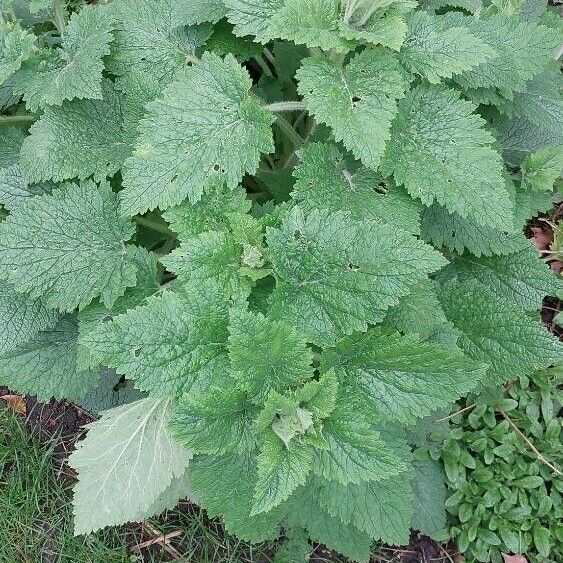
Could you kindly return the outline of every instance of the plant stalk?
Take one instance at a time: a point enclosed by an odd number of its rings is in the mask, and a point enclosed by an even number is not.
[[[263,107],[273,112],[282,112],[299,111],[303,111],[307,109],[304,102],[296,101],[287,101],[283,102],[276,102],[267,105]]]

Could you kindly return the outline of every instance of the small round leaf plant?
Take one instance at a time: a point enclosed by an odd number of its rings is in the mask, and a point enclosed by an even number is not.
[[[355,0],[123,0],[93,4],[36,1],[1,2],[0,51],[0,384],[42,400],[68,399],[99,415],[68,461],[78,474],[73,496],[77,534],[152,516],[188,497],[222,520],[228,532],[254,543],[295,529],[356,561],[367,560],[374,540],[399,545],[408,542],[410,527],[432,534],[442,510],[443,487],[436,464],[413,463],[407,434],[421,419],[470,392],[545,368],[561,358],[562,345],[541,326],[537,313],[543,297],[561,290],[561,281],[550,272],[521,232],[527,220],[552,206],[554,183],[562,168],[562,114],[555,53],[561,41],[557,18],[542,1],[515,3],[469,1]]]

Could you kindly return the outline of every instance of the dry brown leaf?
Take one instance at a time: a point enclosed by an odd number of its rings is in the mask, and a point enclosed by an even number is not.
[[[533,243],[538,250],[549,250],[552,240],[552,234],[551,230],[545,230],[539,227],[531,227],[532,235],[531,239]]]
[[[5,401],[12,410],[21,415],[24,416],[26,415],[26,402],[25,397],[18,395],[5,395],[0,397],[1,399]]]
[[[527,559],[522,555],[516,554],[518,555],[512,555],[504,554],[503,552],[502,556],[503,554],[504,563],[528,563]]]

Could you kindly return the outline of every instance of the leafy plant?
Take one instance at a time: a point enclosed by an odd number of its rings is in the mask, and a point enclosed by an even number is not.
[[[432,3],[320,0],[200,0],[193,2],[124,0],[78,9],[69,18],[63,2],[4,2],[0,58],[2,90],[0,197],[6,216],[0,225],[1,337],[2,383],[19,392],[84,402],[93,411],[106,409],[68,461],[80,474],[73,499],[77,534],[158,513],[187,496],[224,521],[227,530],[250,542],[277,536],[283,527],[298,544],[304,533],[355,560],[367,560],[373,540],[407,543],[411,526],[427,532],[435,527],[440,473],[437,464],[413,461],[405,429],[471,391],[548,367],[561,356],[562,345],[539,325],[537,313],[542,297],[562,289],[521,232],[527,219],[552,206],[554,168],[562,145],[555,51],[560,42],[557,19],[541,1],[518,5],[466,3],[459,10]]]
[[[563,480],[557,466],[561,467],[560,436],[561,430],[557,415],[561,407],[561,367],[525,375],[506,387],[506,391],[467,399],[471,403],[463,412],[451,418],[451,427],[445,433],[445,440],[438,439],[439,447],[430,447],[430,453],[433,458],[443,460],[447,479],[447,495],[448,527],[449,535],[456,540],[460,550],[472,560],[487,562],[502,562],[501,553],[525,553],[529,559],[536,561],[559,561],[562,555],[560,547],[563,536],[561,504]],[[417,452],[417,457],[424,458],[424,448]],[[434,439],[437,431],[443,434],[445,430],[434,428]]]

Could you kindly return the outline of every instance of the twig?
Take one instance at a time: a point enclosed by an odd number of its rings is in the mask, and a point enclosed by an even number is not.
[[[135,552],[139,552],[143,549],[157,543],[167,543],[173,538],[181,535],[182,533],[179,529],[178,531],[174,531],[167,534],[163,534],[158,537],[147,540],[142,542],[131,548],[131,551]]]
[[[555,472],[559,476],[563,475],[563,473],[543,456],[537,449],[533,444],[522,432],[515,424],[510,418],[502,409],[498,411],[509,424],[518,435],[530,448],[534,453],[539,461],[543,463]]]
[[[445,417],[439,419],[435,422],[441,422],[446,421],[456,416],[457,415],[467,411],[475,407],[477,405],[473,404],[472,404],[457,411]]]
[[[444,553],[448,560],[452,563],[454,563],[453,559],[451,557],[445,548],[443,548],[440,544],[436,542],[436,544],[440,550]]]
[[[142,524],[149,532],[151,534],[161,541],[157,542],[162,546],[162,549],[172,556],[176,560],[180,559],[183,556],[174,548],[168,544],[169,539],[161,539],[166,537],[166,535],[162,536],[159,531],[146,522]]]

